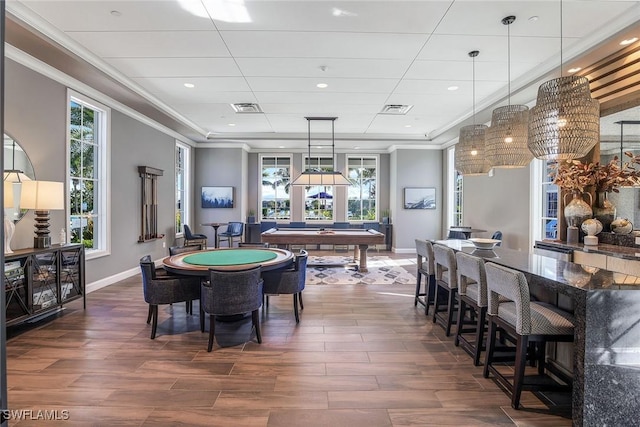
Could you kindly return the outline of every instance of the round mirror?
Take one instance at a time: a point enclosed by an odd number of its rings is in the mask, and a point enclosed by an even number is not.
[[[5,133],[4,136],[4,172],[3,176],[4,184],[4,205],[5,213],[9,219],[15,222],[19,221],[23,217],[27,210],[20,208],[21,182],[35,179],[35,175],[32,163],[22,148],[15,139]]]

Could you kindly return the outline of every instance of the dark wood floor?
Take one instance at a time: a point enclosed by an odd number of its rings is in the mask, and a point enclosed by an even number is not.
[[[413,285],[308,286],[304,292],[304,308],[299,326],[293,320],[291,296],[272,297],[268,311],[262,311],[263,344],[252,342],[222,349],[216,345],[212,353],[206,353],[207,334],[200,333],[198,315],[186,316],[183,304],[161,307],[157,339],[149,340],[150,326],[146,324],[147,308],[143,300],[139,275],[87,295],[87,311],[76,301],[63,315],[46,324],[11,338],[7,343],[9,400],[10,409],[69,410],[69,421],[23,421],[9,425],[200,426],[369,426],[479,426],[484,425],[571,426],[567,405],[552,405],[543,397],[524,392],[522,411],[511,410],[509,399],[492,380],[482,378],[482,367],[474,367],[470,358],[412,303]],[[415,274],[414,256],[389,255],[397,259],[407,258],[407,269]]]

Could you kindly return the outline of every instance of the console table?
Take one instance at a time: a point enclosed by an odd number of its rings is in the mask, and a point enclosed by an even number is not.
[[[66,303],[81,298],[83,299],[83,307],[86,308],[85,284],[85,265],[84,246],[80,244],[70,244],[66,245],[53,245],[49,248],[37,249],[33,248],[17,250],[10,254],[5,254],[4,271],[4,278],[6,313],[6,326],[19,324],[58,311]]]

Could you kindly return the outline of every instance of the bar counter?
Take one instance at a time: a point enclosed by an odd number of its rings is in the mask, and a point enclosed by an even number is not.
[[[544,256],[498,247],[493,250],[478,250],[467,240],[439,240],[433,242],[483,258],[488,262],[492,262],[523,272],[528,280],[532,295],[537,299],[558,304],[561,308],[572,310],[575,317],[572,412],[573,426],[615,426],[638,425],[640,421],[640,291],[640,278],[621,273],[589,267]]]

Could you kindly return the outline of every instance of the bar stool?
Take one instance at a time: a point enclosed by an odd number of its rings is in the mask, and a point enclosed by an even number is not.
[[[546,303],[530,301],[529,287],[524,274],[518,271],[492,263],[485,263],[488,292],[488,316],[489,328],[483,375],[486,379],[492,373],[500,385],[511,394],[511,406],[515,409],[519,408],[522,390],[554,390],[569,391],[571,387],[571,379],[550,364],[545,368],[566,383],[544,384],[538,380],[535,384],[525,383],[525,368],[529,343],[535,342],[537,346],[538,377],[544,375],[545,367],[545,350],[547,342],[573,342],[575,320],[572,315]],[[494,357],[496,334],[498,327],[515,339],[515,360],[514,373],[512,382],[494,366]],[[506,301],[501,301],[500,297],[504,297]]]
[[[460,346],[473,357],[475,366],[480,365],[480,355],[484,347],[484,336],[487,307],[487,285],[485,268],[483,259],[461,252],[456,252],[456,258],[458,277],[458,308],[457,329],[455,339],[455,345]],[[475,333],[475,342],[469,341],[464,334]],[[466,316],[467,307],[470,309],[470,317]]]
[[[436,286],[434,292],[434,302],[433,323],[439,323],[445,330],[445,335],[450,337],[451,327],[454,323],[454,312],[456,308],[456,294],[458,286],[457,279],[456,257],[453,249],[437,244],[433,246],[434,254],[435,280]],[[446,314],[439,314],[443,311],[440,301],[440,294],[447,294],[446,309]]]
[[[415,239],[416,250],[417,254],[417,281],[414,302],[414,307],[419,303],[425,307],[425,315],[428,315],[429,306],[433,301],[433,297],[435,289],[435,272],[433,246],[429,241],[419,239]],[[425,279],[425,289],[424,293],[420,293],[421,289],[422,275]]]

